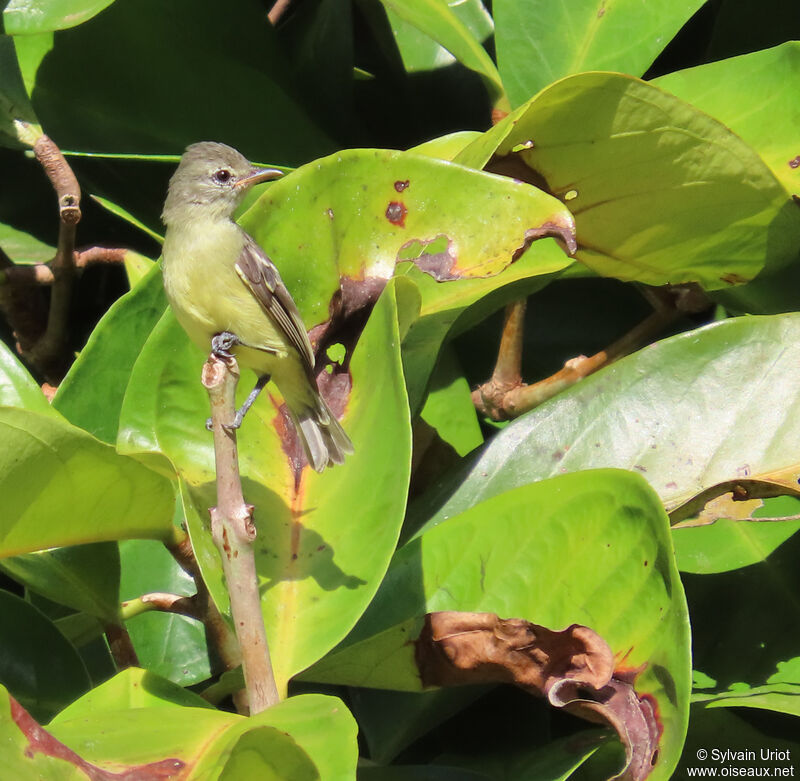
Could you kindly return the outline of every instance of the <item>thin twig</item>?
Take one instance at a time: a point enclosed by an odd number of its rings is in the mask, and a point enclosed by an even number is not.
[[[217,480],[217,506],[210,509],[212,537],[220,553],[231,605],[231,613],[242,656],[242,664],[251,713],[255,714],[277,703],[279,697],[272,669],[262,614],[253,546],[256,532],[252,517],[253,507],[244,503],[239,470],[235,430],[227,430],[224,425],[233,420],[235,413],[235,391],[239,376],[238,367],[234,359],[226,362],[212,355],[204,365],[202,376],[203,385],[207,389],[211,405]]]
[[[522,383],[510,388],[496,384],[493,378],[472,392],[473,401],[479,412],[495,420],[512,419],[532,409],[601,368],[634,351],[650,341],[666,327],[680,317],[682,312],[675,308],[659,307],[630,331],[607,348],[591,356],[579,356],[566,362],[564,368],[542,381],[528,385]]]
[[[55,276],[50,263],[28,265],[14,265],[0,270],[0,285],[11,284],[20,286],[31,285],[50,285],[54,282]],[[96,246],[77,251],[73,254],[73,265],[76,270],[81,270],[90,265],[102,263],[114,264],[123,263],[127,250],[120,248],[110,248]]]
[[[193,551],[189,534],[184,534],[183,538],[175,543],[166,546],[177,562],[194,580],[196,593],[193,599],[198,618],[204,625],[208,642],[216,651],[226,670],[234,669],[242,664],[241,652],[235,635],[219,611],[209,592]]]

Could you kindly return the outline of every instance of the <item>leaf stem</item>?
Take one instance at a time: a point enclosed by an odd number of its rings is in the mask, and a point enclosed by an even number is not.
[[[209,394],[217,476],[217,505],[210,509],[212,537],[220,553],[231,605],[231,612],[242,655],[242,665],[251,714],[255,714],[278,702],[279,698],[272,668],[263,619],[253,547],[256,531],[252,518],[253,506],[245,504],[240,479],[235,430],[228,430],[224,424],[233,420],[235,413],[235,391],[239,376],[236,360],[224,361],[211,354],[203,368],[202,381]]]

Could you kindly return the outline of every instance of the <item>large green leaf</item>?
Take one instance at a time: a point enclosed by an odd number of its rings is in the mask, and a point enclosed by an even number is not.
[[[36,70],[31,100],[43,125],[61,148],[117,152],[181,152],[186,145],[200,139],[225,140],[255,158],[268,152],[282,162],[298,162],[332,149],[332,145],[302,107],[300,94],[293,88],[291,71],[262,8],[256,3],[239,4],[235,12],[220,14],[218,4],[209,0],[173,0],[166,6],[159,0],[114,3],[105,11],[77,27],[54,33],[53,43]],[[92,68],[74,68],[74,62],[95,62]],[[246,110],[247,122],[241,121],[241,110]],[[187,88],[175,89],[178,81]]]
[[[800,75],[800,42],[793,41],[770,49],[727,59],[672,73],[657,79],[652,82],[697,107],[724,123],[755,149],[790,193],[800,194],[800,148],[797,143],[797,128],[800,123],[800,107],[794,98]]]
[[[555,199],[529,185],[415,153],[371,149],[347,150],[309,164],[278,181],[242,216],[242,224],[276,262],[309,328],[329,319],[331,298],[343,280],[377,281],[391,277],[397,264],[408,260],[447,281],[493,276],[507,267],[535,236],[554,232],[569,238],[574,226],[569,210]],[[552,271],[549,258],[527,275]]]
[[[601,470],[570,475],[522,487],[484,501],[408,543],[396,554],[376,598],[349,637],[305,675],[315,680],[411,690],[422,687],[414,660],[414,642],[424,613],[445,610],[494,612],[502,617],[519,617],[556,629],[583,623],[601,635],[615,653],[617,666],[630,670],[641,668],[634,683],[638,695],[654,697],[658,704],[661,754],[652,778],[668,778],[681,751],[688,716],[690,673],[688,613],[672,550],[668,522],[657,497],[641,477],[621,471]]]
[[[341,701],[336,698],[313,694],[292,697],[249,719],[203,707],[183,707],[175,703],[175,694],[162,683],[150,682],[150,696],[136,708],[130,709],[130,698],[123,679],[101,698],[91,692],[57,717],[47,728],[52,734],[89,762],[127,767],[173,759],[192,767],[191,779],[272,778],[290,780],[318,777],[279,772],[274,776],[266,775],[271,761],[297,757],[303,773],[308,772],[303,756],[313,762],[322,781],[338,781],[354,777],[357,755],[356,724]],[[271,756],[264,756],[258,748],[258,742],[272,747]],[[260,755],[261,762],[251,766],[239,764],[247,759],[240,752],[253,761]],[[276,740],[280,734],[289,740]]]
[[[137,708],[166,708],[178,706],[213,709],[211,705],[198,695],[162,677],[151,671],[132,667],[121,671],[108,680],[91,690],[59,712],[57,721],[67,721],[88,714]]]
[[[674,35],[705,0],[659,0],[643,3],[638,0],[571,0],[565,3],[553,3],[546,0],[494,0],[495,36],[499,71],[512,105],[516,107],[557,79],[583,71],[598,70],[614,70],[641,76]]]
[[[579,245],[576,257],[599,274],[656,285],[695,281],[712,290],[751,280],[765,265],[786,263],[796,256],[800,242],[800,213],[770,169],[752,149],[721,123],[657,87],[621,74],[587,73],[567,77],[542,91],[457,155],[456,162],[482,168],[495,155],[500,165],[513,165],[516,177],[527,164],[529,178],[543,177],[547,189],[568,204],[575,217]]]
[[[655,80],[656,84],[670,91],[726,124],[757,151],[789,193],[800,194],[800,147],[797,143],[797,128],[800,123],[800,107],[794,98],[800,75],[800,43],[789,42],[777,47],[673,73]],[[756,313],[770,313],[800,309],[800,251],[796,251],[794,258],[770,257],[764,271],[750,284],[719,292],[715,297],[732,310]]]
[[[375,592],[393,551],[404,510],[410,469],[410,424],[399,354],[398,304],[394,293],[410,286],[406,280],[396,280],[387,288],[372,313],[350,362],[352,385],[342,422],[356,449],[343,466],[317,474],[306,468],[296,480],[290,457],[283,450],[276,426],[285,425],[277,410],[278,399],[271,387],[253,407],[239,432],[239,455],[246,501],[254,505],[258,536],[255,548],[264,611],[274,668],[281,688],[292,675],[317,660],[349,631]],[[208,413],[208,398],[199,381],[203,354],[189,345],[170,313],[156,328],[136,364],[123,405],[120,446],[128,452],[165,453],[181,474],[188,524],[196,554],[214,598],[223,609],[227,603],[219,559],[208,532],[208,508],[216,503],[211,438],[203,425]],[[248,372],[239,385],[243,395],[248,392],[252,376]]]
[[[481,44],[481,33],[486,28],[475,18],[468,20],[464,13],[457,13],[446,0],[381,0],[386,9],[392,12],[390,19],[400,19],[414,27],[437,43],[462,63],[482,76],[493,99],[497,101],[503,94],[503,85],[494,63]]]
[[[24,586],[54,602],[71,607],[107,622],[118,621],[119,605],[120,561],[116,543],[105,542],[62,548],[53,548],[3,559],[0,559],[0,568]]]
[[[673,505],[707,487],[731,479],[766,473],[796,463],[800,416],[795,410],[800,401],[800,314],[731,319],[666,339],[615,363],[511,423],[469,461],[411,508],[411,526],[424,522],[432,526],[490,497],[512,488],[566,472],[610,466],[636,470],[646,477],[665,503]],[[759,560],[799,526],[793,521],[784,535],[761,523],[739,524],[705,538],[701,527],[674,531],[678,543],[679,564],[693,571],[718,571],[743,566]]]
[[[173,490],[169,481],[155,474],[79,429],[49,414],[11,408],[0,408],[0,439],[5,443],[0,455],[0,492],[4,499],[0,516],[0,557],[60,546],[137,537],[172,539]]]
[[[11,35],[32,34],[64,29],[78,25],[90,19],[111,4],[114,0],[9,0],[3,11],[3,23],[5,32]]]
[[[48,719],[90,687],[88,674],[76,650],[63,636],[49,619],[31,604],[8,592],[0,590],[0,683],[10,690],[23,706],[41,720]]]
[[[86,345],[60,385],[53,401],[53,406],[72,422],[104,441],[113,444],[116,440],[121,406],[132,368],[144,343],[167,306],[159,266],[151,270],[146,278],[131,291],[116,301],[93,330]]]

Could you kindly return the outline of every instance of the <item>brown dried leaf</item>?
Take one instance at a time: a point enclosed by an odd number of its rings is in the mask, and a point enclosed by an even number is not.
[[[428,614],[416,645],[416,661],[424,685],[446,686],[470,683],[493,682],[512,683],[545,697],[550,687],[558,680],[571,679],[599,688],[609,681],[613,672],[613,654],[603,639],[586,627],[574,625],[558,633],[521,619],[500,619],[495,614],[447,611]]]
[[[521,619],[501,619],[492,613],[438,612],[428,614],[416,643],[415,656],[421,679],[425,686],[444,686],[493,682],[514,684],[535,695],[546,697],[553,706],[565,709],[590,721],[609,725],[616,731],[626,750],[626,764],[617,778],[626,781],[641,781],[647,777],[656,761],[661,731],[654,703],[647,697],[639,698],[627,676],[614,674],[614,656],[606,642],[589,627],[573,625],[562,631],[554,631]]]

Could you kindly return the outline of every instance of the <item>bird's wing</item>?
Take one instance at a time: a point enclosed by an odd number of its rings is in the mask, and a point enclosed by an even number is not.
[[[245,242],[235,267],[238,274],[267,314],[276,324],[296,349],[309,370],[313,368],[314,358],[311,346],[299,312],[273,263],[250,236],[246,236]]]

